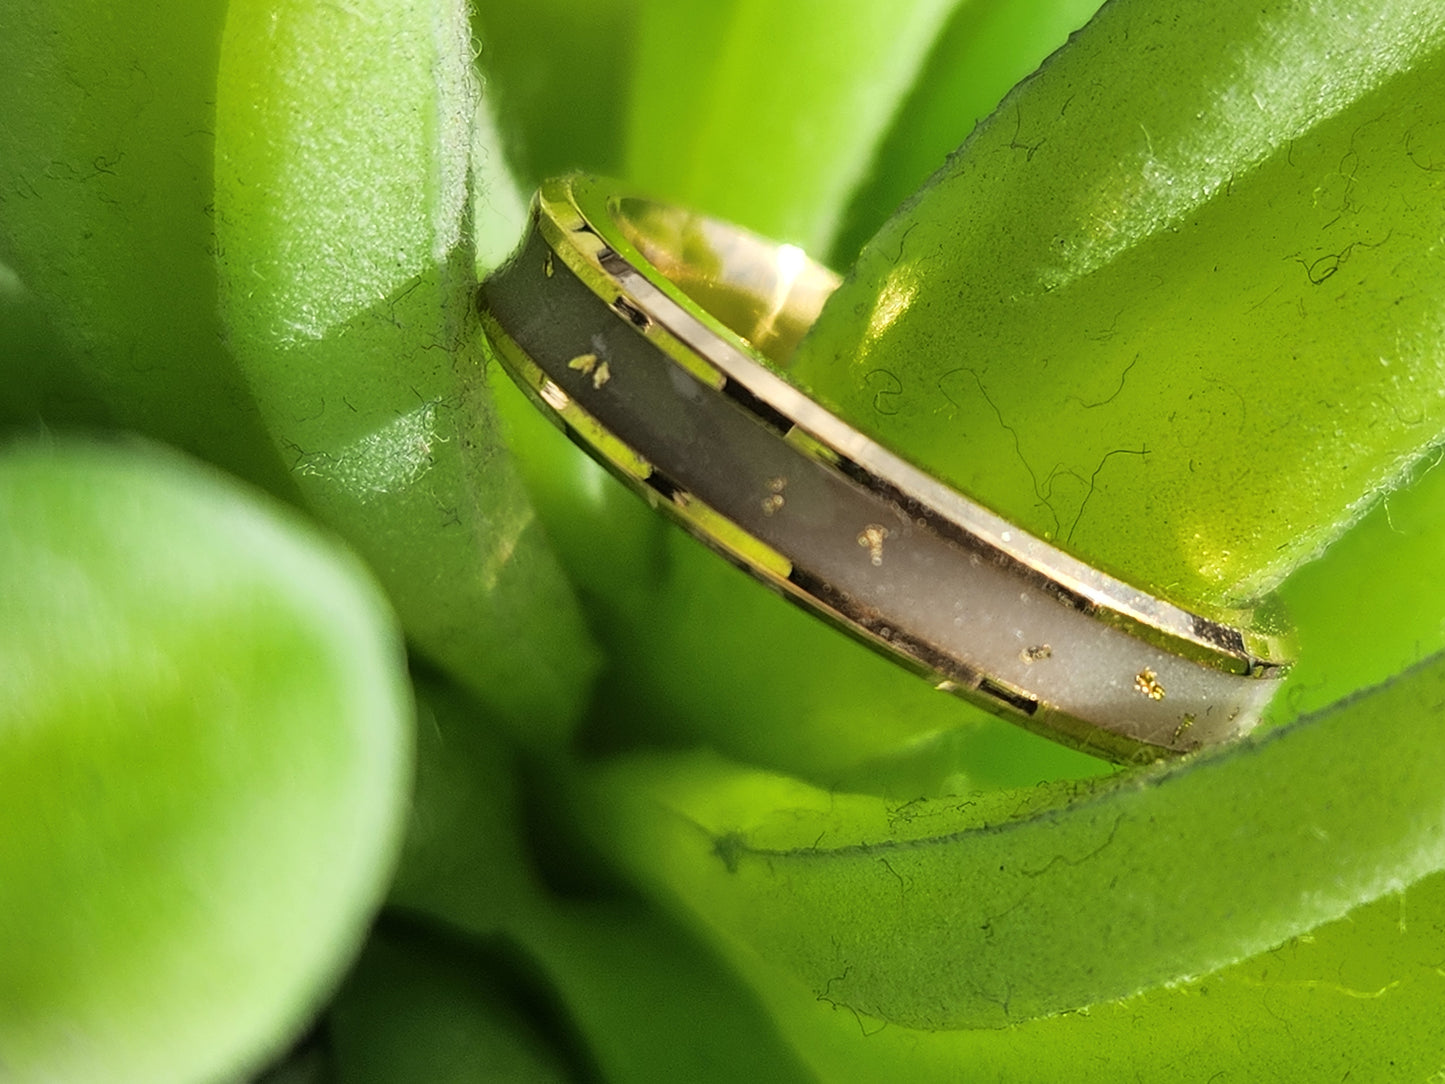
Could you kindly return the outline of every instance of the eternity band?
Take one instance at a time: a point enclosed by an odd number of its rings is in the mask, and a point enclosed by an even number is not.
[[[793,246],[770,243],[739,227],[633,195],[608,180],[573,174],[542,185],[519,251],[481,286],[478,303],[484,328],[504,366],[537,406],[623,481],[734,563],[856,638],[976,704],[1054,740],[1118,762],[1148,762],[1232,740],[1252,728],[1287,667],[1281,641],[1243,612],[1228,623],[1200,616],[1122,582],[1007,522],[882,446],[820,405],[781,374],[839,279]]]

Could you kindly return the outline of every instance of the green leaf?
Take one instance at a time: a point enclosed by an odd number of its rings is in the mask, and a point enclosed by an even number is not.
[[[493,935],[537,906],[541,895],[526,848],[518,813],[521,766],[516,750],[504,742],[485,710],[446,684],[424,678],[417,683],[417,779],[404,845],[387,902],[395,909],[430,916],[478,936]]]
[[[641,11],[624,175],[644,191],[744,225],[776,240],[798,243],[812,253],[825,253],[849,196],[865,171],[896,107],[957,0],[913,0],[885,5],[865,0],[729,0],[724,4],[707,0],[646,0]]]
[[[756,957],[744,964],[753,985],[769,1005],[781,1029],[820,1079],[885,1084],[902,1079],[924,1083],[1027,1080],[1033,1084],[1113,1084],[1124,1079],[1199,1084],[1226,1081],[1434,1080],[1443,1068],[1438,1022],[1445,1007],[1445,979],[1438,965],[1445,956],[1445,875],[1435,874],[1400,894],[1386,896],[1304,936],[1218,972],[1132,998],[1000,1029],[934,1032],[879,1025],[813,993]]]
[[[908,96],[901,102],[886,137],[880,142],[871,171],[853,192],[843,224],[833,242],[832,261],[836,267],[849,267],[866,240],[911,196],[994,108],[1012,87],[1031,73],[1099,8],[1099,0],[965,0],[959,3],[920,70]]]
[[[11,448],[0,456],[0,885],[0,1062],[13,1080],[196,1081],[253,1069],[295,1035],[358,945],[384,890],[399,841],[410,775],[410,701],[399,631],[380,593],[355,559],[296,519],[222,477],[160,452],[76,446]]]
[[[11,268],[0,262],[0,374],[0,426],[32,430],[64,421],[97,427],[111,423],[110,412],[99,393],[90,384],[88,377],[76,366],[39,299],[29,291]]]
[[[1268,736],[1180,764],[1090,784],[1059,784],[1049,789],[901,803],[817,790],[781,777],[735,769],[706,756],[642,757],[603,772],[593,824],[597,845],[689,910],[723,939],[789,969],[814,993],[881,1021],[927,1030],[992,1027],[1082,1007],[1212,971],[1260,952],[1445,867],[1445,758],[1432,726],[1445,684],[1445,659],[1437,657],[1391,683]]]
[[[567,1009],[571,1024],[608,1081],[728,1082],[740,1079],[785,1082],[809,1079],[750,990],[706,945],[644,903],[592,883],[586,895],[549,883],[542,870],[564,869],[575,881],[580,866],[603,886],[614,877],[576,850],[569,822],[576,809],[555,771],[519,767],[517,754],[474,705],[444,686],[425,681],[419,688],[418,776],[416,796],[399,871],[389,900],[390,908],[464,933],[478,946],[506,945]]]
[[[509,987],[506,976],[495,972],[481,952],[393,924],[382,925],[370,942],[327,1015],[327,1030],[334,1050],[336,1084],[471,1084],[480,1080],[521,1084],[557,1084],[576,1079],[563,1058],[524,1014],[519,990]]]
[[[875,237],[799,352],[795,373],[858,424],[1019,524],[1144,587],[1200,608],[1219,609],[1268,590],[1347,527],[1445,430],[1438,296],[1445,277],[1438,239],[1445,226],[1445,122],[1435,104],[1445,92],[1445,12],[1434,2],[1340,0],[1319,4],[1235,0],[1162,12],[1153,3],[1117,0],[1007,99],[925,191]]]
[[[217,317],[212,210],[214,91],[224,3],[213,0],[171,6],[107,0],[10,0],[0,10],[0,99],[7,103],[0,129],[0,259],[23,287],[23,306],[5,303],[0,314],[0,377],[7,386],[5,420],[34,426],[38,412],[49,427],[112,421],[191,451],[284,495],[292,492],[230,352]]]
[[[489,100],[495,103],[501,133],[514,174],[531,190],[547,178],[578,169],[610,177],[622,173],[629,86],[638,36],[638,6],[628,0],[478,0],[472,7],[472,25],[481,50],[479,59]]]
[[[712,947],[653,908],[626,899],[578,902],[539,921],[528,945],[571,1008],[579,1031],[585,1036],[606,1080],[622,1083],[687,1081],[699,1084],[729,1084],[741,1080],[801,1084],[816,1079],[782,1037],[764,998],[748,986]]]
[[[1299,569],[1280,590],[1298,632],[1300,655],[1282,691],[1270,707],[1267,722],[1283,722],[1324,707],[1363,688],[1383,682],[1408,667],[1445,650],[1445,578],[1438,574],[1445,538],[1445,471],[1437,470],[1438,456],[1405,485],[1390,493],[1320,559]]]
[[[355,545],[379,573],[417,646],[465,682],[520,732],[539,741],[556,740],[577,713],[597,658],[499,437],[486,385],[471,302],[476,270],[465,224],[472,197],[470,164],[485,152],[493,156],[484,199],[500,211],[484,244],[495,252],[508,248],[518,224],[508,219],[521,205],[489,147],[472,145],[477,102],[465,7],[454,0],[369,1],[340,6],[233,2],[223,43],[218,89],[216,206],[224,322],[269,426],[311,510]]]

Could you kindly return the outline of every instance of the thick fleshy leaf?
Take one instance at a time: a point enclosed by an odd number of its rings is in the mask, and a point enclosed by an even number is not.
[[[1285,722],[1378,683],[1445,649],[1445,578],[1438,574],[1445,551],[1445,473],[1425,463],[1417,478],[1389,494],[1320,559],[1299,569],[1283,586],[1280,594],[1297,629],[1300,658],[1267,714],[1266,723]]]
[[[539,893],[517,818],[521,766],[515,749],[504,742],[482,709],[447,685],[425,679],[418,681],[417,774],[410,820],[388,903],[405,911],[426,914],[478,935],[493,935],[536,904]]]
[[[400,634],[380,592],[356,560],[284,509],[264,503],[223,476],[154,450],[65,446],[12,448],[0,456],[0,860],[0,1075],[14,1081],[188,1082],[228,1078],[252,1068],[293,1038],[355,952],[383,892],[399,840],[410,779],[411,707]]]
[[[912,0],[884,5],[858,0],[686,0],[643,0],[624,176],[647,192],[741,224],[775,239],[795,243],[816,254],[825,252],[848,199],[865,172],[883,133],[956,0]]]
[[[318,5],[297,0],[283,4],[238,2],[229,7],[218,88],[216,206],[224,315],[234,349],[308,506],[361,550],[387,586],[417,647],[469,684],[521,732],[552,739],[570,722],[584,696],[595,658],[572,598],[547,548],[498,435],[484,379],[471,300],[476,271],[464,223],[471,198],[469,175],[477,101],[466,8],[454,0]],[[493,161],[485,204],[501,211],[492,223],[508,248],[520,202]]]
[[[0,421],[49,426],[113,422],[187,449],[277,492],[292,492],[224,339],[216,309],[212,172],[216,67],[225,2],[209,0],[170,6],[108,0],[10,0],[0,10],[0,101],[6,102],[0,129],[0,261],[12,270],[0,304]]]
[[[871,172],[853,194],[842,226],[832,245],[832,263],[839,268],[850,265],[865,242],[968,137],[977,123],[987,117],[1010,88],[1032,72],[1099,8],[1099,0],[963,0],[953,12],[878,148]]]
[[[632,65],[638,38],[638,5],[630,0],[477,0],[472,7],[472,20],[488,99],[493,103],[512,170],[530,190],[548,178],[577,168],[605,176],[618,176],[622,168]]]
[[[1445,754],[1435,736],[1445,684],[1445,657],[1436,657],[1393,682],[1268,736],[1175,767],[1037,791],[898,803],[816,790],[779,777],[737,770],[709,757],[646,757],[604,773],[596,825],[597,845],[686,907],[730,942],[793,971],[813,992],[878,1020],[926,1030],[999,1026],[1119,997],[1212,971],[1263,951],[1445,867]]]
[[[525,1014],[527,990],[509,984],[505,966],[492,966],[487,954],[420,931],[385,924],[376,932],[328,1013],[326,1027],[334,1059],[334,1084],[401,1084],[406,1081],[433,1084],[472,1084],[483,1081],[565,1084],[578,1076],[562,1054]]]
[[[1000,1029],[934,1032],[879,1025],[799,985],[780,970],[754,958],[743,965],[786,1035],[821,1080],[884,1084],[904,1079],[922,1084],[951,1084],[958,1081],[1028,1081],[1032,1084],[1111,1084],[1133,1080],[1207,1084],[1229,1081],[1431,1080],[1443,1064],[1439,1020],[1445,1009],[1445,979],[1438,965],[1445,955],[1445,875],[1435,874],[1404,892],[1386,896],[1306,935],[1218,972],[1132,998]]]
[[[852,420],[1025,527],[1144,587],[1199,607],[1219,608],[1269,589],[1351,523],[1445,428],[1445,266],[1438,241],[1445,226],[1445,116],[1445,9],[1428,0],[1231,1],[1162,10],[1143,0],[1116,0],[1011,96],[925,191],[876,236],[800,351],[795,372]]]
[[[465,697],[426,681],[419,688],[418,779],[412,818],[390,906],[435,922],[493,949],[502,944],[565,1006],[570,1029],[582,1038],[606,1080],[621,1082],[764,1080],[781,1084],[809,1079],[750,990],[707,946],[631,894],[606,891],[615,875],[592,868],[578,850],[557,838],[574,836],[564,823],[574,814],[567,789],[537,785],[526,795],[522,780],[542,773],[520,771],[516,753]],[[544,866],[554,882],[569,877],[573,890],[543,878]],[[574,886],[591,879],[584,894]]]
[[[0,262],[0,373],[0,425],[26,431],[67,422],[95,427],[111,424],[110,409],[69,353],[39,299],[27,289],[13,269]]]

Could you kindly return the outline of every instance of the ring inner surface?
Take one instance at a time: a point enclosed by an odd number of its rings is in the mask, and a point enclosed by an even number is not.
[[[624,197],[610,203],[615,222],[639,253],[698,306],[748,342],[775,365],[785,368],[840,279],[833,273],[810,259],[796,246],[766,241],[750,232],[683,209],[640,198]]]

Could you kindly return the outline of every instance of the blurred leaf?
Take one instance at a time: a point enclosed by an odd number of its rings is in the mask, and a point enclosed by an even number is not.
[[[767,1081],[771,1084],[799,1084],[816,1079],[780,1035],[776,1021],[759,996],[708,946],[668,918],[632,900],[583,903],[544,913],[528,945],[566,999],[607,1080],[623,1084],[674,1084],[730,1084],[742,1080]]]
[[[1445,430],[1440,385],[1445,163],[1445,9],[1427,0],[1331,0],[1327,3],[1238,0],[1168,10],[1140,0],[1116,0],[1006,101],[926,190],[875,237],[799,352],[795,373],[855,422],[1016,522],[1146,589],[1213,610],[1269,589],[1343,530]]]
[[[410,706],[399,633],[379,592],[354,559],[279,508],[268,507],[224,477],[159,452],[81,446],[11,449],[0,456],[0,870],[0,1057],[7,1080],[179,1082],[226,1077],[253,1068],[292,1038],[354,951],[384,889],[400,834],[410,767]]]
[[[33,431],[63,422],[101,427],[112,421],[105,401],[65,347],[48,314],[11,268],[0,262],[0,425]]]
[[[0,10],[0,99],[6,103],[0,130],[0,258],[24,286],[28,312],[0,311],[0,367],[11,421],[30,422],[38,409],[50,426],[113,420],[195,453],[278,492],[291,492],[221,331],[217,314],[212,211],[214,88],[224,4],[217,0],[171,5],[95,0],[10,0]]]
[[[642,0],[624,176],[645,192],[733,221],[776,239],[799,244],[812,253],[825,253],[851,193],[865,172],[879,140],[956,0],[913,0],[885,5],[865,0]]]
[[[482,936],[494,934],[538,904],[539,892],[517,819],[520,764],[515,750],[504,742],[484,711],[444,683],[423,677],[418,683],[417,776],[413,802],[399,865],[388,900],[393,907],[439,918],[447,924]]]
[[[288,1052],[279,1062],[273,1064],[257,1076],[244,1078],[247,1084],[337,1084],[329,1052],[320,1042],[309,1043],[303,1039],[302,1048]]]
[[[638,35],[638,5],[632,0],[475,0],[471,15],[475,36],[481,44],[480,65],[485,77],[487,98],[495,103],[501,134],[516,175],[530,191],[546,179],[578,168],[608,177],[621,173],[628,87]]]
[[[418,648],[458,676],[528,740],[555,741],[583,702],[596,660],[571,595],[548,550],[499,436],[485,383],[471,298],[476,270],[464,224],[472,198],[473,129],[478,104],[465,8],[455,0],[363,1],[345,6],[239,1],[230,6],[219,79],[217,209],[223,312],[235,350],[309,507],[356,546],[379,573]],[[487,201],[502,209],[522,206],[493,161]],[[496,251],[506,247],[519,224],[500,214],[491,224],[505,239],[483,239]]]
[[[456,951],[456,946],[387,924],[373,937],[328,1014],[328,1030],[333,1044],[337,1084],[473,1084],[479,1082],[534,1084],[575,1080],[564,1059],[528,1021],[517,1002],[517,991],[487,969],[476,952]]]
[[[751,992],[707,947],[641,902],[628,897],[567,898],[542,878],[542,867],[571,869],[589,861],[563,840],[547,837],[523,811],[529,802],[565,824],[575,813],[567,790],[538,785],[530,798],[521,792],[520,780],[540,772],[519,772],[516,753],[464,698],[433,682],[421,684],[417,795],[401,865],[390,903],[397,910],[443,923],[483,944],[515,946],[568,1009],[569,1021],[608,1081],[620,1082],[799,1081],[808,1079]]]

